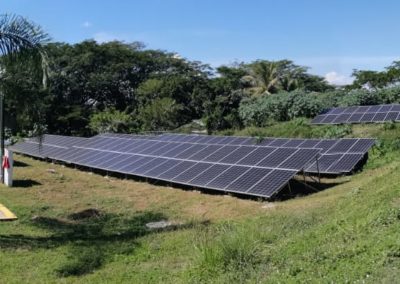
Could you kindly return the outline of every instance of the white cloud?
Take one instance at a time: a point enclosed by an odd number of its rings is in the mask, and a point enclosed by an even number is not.
[[[344,75],[338,74],[337,72],[333,71],[329,72],[325,75],[325,80],[329,83],[335,85],[339,85],[337,86],[351,84],[353,80],[353,79]]]
[[[87,28],[93,27],[92,26],[93,24],[91,22],[87,21],[85,21],[82,25],[82,27]]]

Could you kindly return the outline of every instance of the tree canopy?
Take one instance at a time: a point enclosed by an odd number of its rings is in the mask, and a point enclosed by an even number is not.
[[[148,49],[141,42],[125,43],[116,41],[99,44],[91,39],[76,44],[58,43],[48,43],[45,47],[49,69],[48,88],[43,90],[41,73],[30,69],[20,64],[9,65],[1,75],[2,84],[9,94],[6,107],[10,115],[7,124],[14,132],[23,134],[40,124],[50,133],[85,136],[104,131],[129,132],[168,130],[187,124],[194,120],[202,119],[210,132],[230,128],[240,128],[247,124],[248,116],[255,110],[249,110],[248,105],[256,109],[260,106],[249,103],[261,97],[262,104],[283,105],[283,101],[288,98],[291,109],[286,115],[273,114],[279,107],[269,108],[269,118],[289,119],[295,116],[311,116],[322,107],[332,103],[331,96],[324,94],[334,94],[335,87],[327,83],[324,78],[309,73],[309,69],[286,59],[277,61],[260,60],[238,63],[228,66],[220,66],[214,69],[200,62],[187,60],[173,53],[161,50]],[[400,79],[400,62],[396,61],[383,71],[354,71],[355,80],[349,89],[377,89],[390,87],[397,84]],[[325,103],[320,100],[329,97],[330,101]]]

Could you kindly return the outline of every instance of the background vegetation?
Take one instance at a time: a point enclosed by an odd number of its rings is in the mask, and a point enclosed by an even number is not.
[[[19,134],[26,135],[34,129],[43,129],[50,133],[85,136],[105,131],[128,132],[170,130],[201,119],[209,132],[255,126],[259,127],[268,125],[272,121],[285,121],[300,117],[312,117],[327,107],[399,102],[400,96],[400,88],[396,86],[400,77],[400,64],[396,61],[384,71],[380,72],[354,70],[354,84],[342,87],[331,86],[321,77],[310,74],[306,67],[297,65],[289,60],[272,61],[262,60],[247,63],[243,62],[214,69],[205,64],[181,58],[176,54],[160,50],[147,49],[144,45],[138,42],[131,43],[111,42],[101,44],[89,40],[73,45],[62,43],[50,43],[46,45],[49,69],[48,76],[48,88],[44,89],[41,75],[22,64],[9,64],[3,59],[4,70],[1,74],[2,87],[6,95],[7,126],[14,135]]]

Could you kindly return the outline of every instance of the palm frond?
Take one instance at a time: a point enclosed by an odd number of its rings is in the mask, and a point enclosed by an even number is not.
[[[33,62],[32,66],[40,66],[43,73],[43,84],[46,85],[48,64],[47,55],[44,46],[50,39],[47,33],[39,26],[21,16],[5,14],[0,16],[0,55],[4,63],[7,64],[7,61],[11,62],[29,60]]]

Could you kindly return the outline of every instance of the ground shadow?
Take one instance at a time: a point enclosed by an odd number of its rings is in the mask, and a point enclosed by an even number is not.
[[[16,167],[29,167],[30,165],[24,162],[15,160],[13,162],[13,166]]]
[[[298,197],[306,196],[328,189],[346,182],[347,181],[333,182],[328,183],[324,182],[320,182],[308,179],[306,182],[294,179],[292,179],[289,184],[282,189],[272,200],[282,201]]]
[[[51,249],[57,247],[66,245],[69,247],[69,251],[66,262],[56,269],[55,273],[60,277],[78,276],[93,272],[101,267],[116,254],[125,254],[132,253],[138,245],[137,239],[148,234],[158,233],[163,230],[152,230],[146,227],[147,223],[167,219],[164,215],[158,213],[148,212],[135,215],[129,218],[114,214],[101,213],[88,216],[86,211],[85,214],[70,214],[68,218],[62,219],[47,217],[35,217],[31,219],[30,223],[35,226],[46,230],[51,233],[49,236],[32,236],[16,234],[0,234],[0,249],[8,250],[29,249],[27,250],[44,249]],[[207,223],[190,223],[172,226],[168,230],[176,230],[188,228],[198,225],[207,225]]]
[[[22,180],[14,180],[13,183],[13,187],[18,188],[16,187],[25,188],[41,185],[42,184],[34,180],[30,179],[24,179]]]

